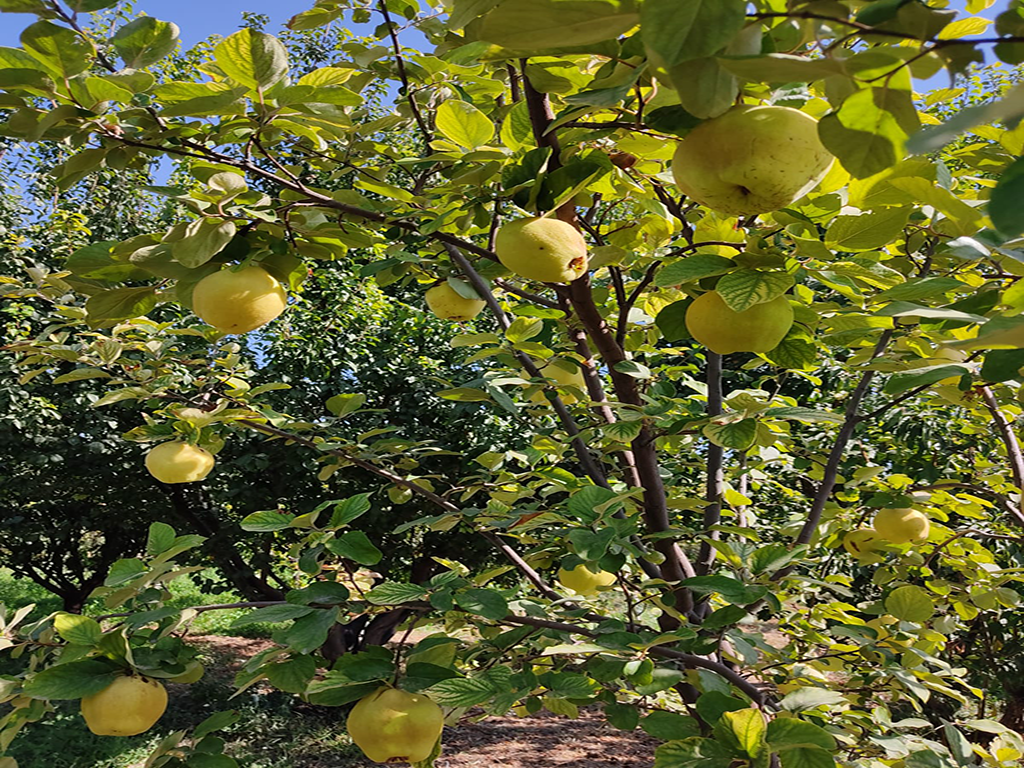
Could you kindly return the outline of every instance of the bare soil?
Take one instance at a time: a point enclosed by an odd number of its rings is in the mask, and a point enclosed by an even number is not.
[[[456,729],[447,729],[444,739],[444,753],[437,763],[437,768],[534,768],[539,765],[585,768],[650,768],[653,764],[653,752],[659,742],[638,731],[628,733],[611,728],[597,713],[582,713],[577,721],[545,713],[525,718],[505,717],[491,717],[478,723],[461,725]]]

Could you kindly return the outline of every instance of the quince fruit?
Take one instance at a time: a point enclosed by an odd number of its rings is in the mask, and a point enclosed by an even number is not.
[[[711,209],[730,216],[742,216],[776,211],[789,205],[814,188],[829,170],[834,158],[819,140],[817,121],[806,113],[788,107],[740,105],[700,124],[680,142],[672,162],[672,171],[678,187],[683,193]]]
[[[426,293],[425,298],[428,308],[440,319],[462,322],[470,320],[478,316],[487,304],[482,300],[465,298],[446,282],[431,287]]]
[[[794,312],[787,298],[781,295],[770,301],[752,306],[740,312],[731,309],[717,291],[710,291],[695,299],[687,310],[685,320],[687,329],[696,340],[715,353],[723,355],[738,352],[767,352],[777,347],[789,331],[794,321]]]
[[[374,762],[420,762],[428,758],[443,730],[444,714],[437,704],[425,696],[387,687],[381,687],[358,702],[347,717],[347,730],[354,743]]]
[[[94,734],[104,736],[131,736],[145,732],[157,722],[166,709],[168,697],[165,688],[159,682],[140,676],[123,676],[117,678],[106,688],[96,694],[81,699],[81,712],[89,728]]]
[[[281,314],[287,305],[287,293],[275,277],[264,269],[257,267],[247,267],[237,270],[227,268],[209,275],[198,282],[193,290],[192,301],[194,313],[209,325],[224,333],[233,334],[245,333],[266,324]]]
[[[201,481],[208,475],[215,463],[214,456],[201,447],[179,441],[170,441],[156,446],[149,451],[145,458],[145,466],[152,476],[161,482],[170,484]]]
[[[521,219],[510,222],[501,227],[496,236],[495,249],[499,259],[504,266],[522,277],[543,282],[570,282],[580,277],[587,270],[588,256],[587,243],[575,227],[558,219],[533,217]]]
[[[585,565],[581,564],[570,570],[560,568],[558,572],[558,580],[564,587],[584,596],[591,596],[610,588],[615,584],[616,574],[604,571],[593,572]]]
[[[876,552],[883,544],[881,538],[873,528],[861,528],[847,533],[842,540],[842,544],[845,550],[863,564],[883,562],[884,558]]]
[[[882,509],[877,512],[872,526],[882,538],[895,544],[899,544],[923,541],[928,538],[930,530],[930,521],[924,513],[912,508],[898,508],[894,509]]]

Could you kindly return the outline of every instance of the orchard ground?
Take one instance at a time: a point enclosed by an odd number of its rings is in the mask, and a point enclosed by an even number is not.
[[[201,648],[206,674],[197,684],[168,686],[170,701],[167,712],[154,729],[140,737],[98,737],[89,732],[78,711],[78,702],[61,702],[56,717],[34,726],[9,750],[23,768],[138,768],[162,737],[175,730],[192,728],[213,712],[234,709],[244,713],[246,727],[222,734],[229,744],[228,753],[255,768],[368,768],[372,765],[351,742],[343,728],[343,710],[304,704],[291,695],[258,685],[232,700],[234,674],[245,660],[273,645],[268,639],[275,625],[260,624],[231,629],[232,622],[247,611],[209,611],[198,616],[189,637]],[[525,768],[536,765],[537,755],[544,755],[546,765],[585,768],[646,768],[653,764],[652,751],[658,742],[638,730],[628,734],[612,728],[600,716],[584,713],[578,721],[545,713],[530,717],[493,717],[476,723],[472,711],[458,729],[446,729],[444,754],[437,768]],[[40,618],[60,609],[60,600],[28,580],[15,578],[9,571],[0,568],[0,602],[13,607],[36,604],[33,616]],[[229,592],[204,593],[188,578],[172,582],[173,604],[181,607],[236,601],[239,597]],[[96,615],[104,611],[95,603],[86,607],[86,613]],[[418,631],[405,640],[414,641],[427,633]],[[0,717],[7,709],[0,704]]]

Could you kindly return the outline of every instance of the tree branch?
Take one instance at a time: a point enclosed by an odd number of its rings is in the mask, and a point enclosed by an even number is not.
[[[557,388],[547,385],[543,391],[555,411],[562,426],[569,435],[577,458],[584,470],[594,483],[606,488],[610,487],[604,470],[598,463],[580,436],[581,431],[558,393]],[[467,258],[454,246],[445,244],[450,257],[467,278],[478,294],[484,299],[502,330],[507,331],[510,326],[510,322],[486,282],[473,267]],[[532,378],[546,378],[529,355],[518,350],[514,350],[514,354],[523,367]]]
[[[559,303],[555,301],[536,294],[531,293],[501,279],[496,279],[492,282],[503,290],[533,303],[553,309],[561,309]]]
[[[721,520],[721,498],[724,491],[723,461],[724,448],[708,440],[706,491],[706,504],[703,517],[703,532],[705,537],[715,540],[720,538],[719,532],[710,530]],[[706,414],[712,418],[723,413],[722,371],[722,356],[710,351],[707,354],[707,370],[706,377],[708,388]],[[706,539],[701,545],[695,568],[699,575],[705,575],[709,573],[716,557],[716,551]]]
[[[450,513],[462,513],[460,508],[437,494],[415,483],[339,449],[324,449],[312,440],[278,429],[270,425],[249,419],[239,419],[235,423],[263,433],[297,443],[318,452],[336,456],[351,464],[421,496]],[[562,597],[546,583],[543,577],[495,534],[487,531],[478,531],[508,558],[541,593],[552,599],[562,599]]]
[[[589,273],[585,273],[569,286],[569,299],[577,316],[596,346],[609,371],[617,397],[621,402],[639,406],[643,404],[635,379],[615,368],[628,359],[594,301]],[[631,445],[643,491],[645,525],[649,533],[660,534],[672,531],[665,488],[661,477],[654,436],[649,426],[645,424]],[[554,115],[547,97],[535,89],[526,75],[524,59],[522,83],[535,137],[539,145],[552,148],[552,167],[558,167],[560,146],[554,131],[549,130]],[[659,537],[654,546],[665,557],[661,569],[666,581],[675,582],[696,575],[693,567],[686,555],[671,537]],[[687,589],[675,589],[676,608],[683,613],[689,613],[693,607],[692,595]],[[575,223],[575,212],[570,201],[559,212],[560,218]]]
[[[1014,483],[1019,492],[1019,503],[1024,506],[1024,460],[1018,440],[1011,424],[1002,413],[998,403],[990,387],[983,385],[980,389],[984,402],[992,417],[1006,450]],[[1022,524],[1024,520],[1024,509],[1016,509],[1015,523]]]
[[[868,370],[864,373],[849,399],[845,413],[845,418],[827,461],[822,480],[813,499],[810,512],[795,541],[796,545],[809,544],[819,525],[826,505],[833,492],[839,472],[839,467],[848,444],[859,422],[857,415],[857,411],[868,390],[876,372]],[[890,329],[883,332],[872,353],[871,361],[883,353],[894,332]],[[792,573],[796,564],[787,566],[774,574],[773,579],[778,580]]]

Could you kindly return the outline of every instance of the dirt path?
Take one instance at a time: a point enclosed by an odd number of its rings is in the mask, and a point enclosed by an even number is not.
[[[526,718],[492,717],[479,723],[464,725],[445,733],[445,752],[437,764],[437,768],[528,768],[562,766],[580,768],[650,768],[653,764],[653,751],[659,742],[638,731],[625,733],[608,726],[598,714],[586,713],[577,720],[546,714]]]
[[[654,748],[661,743],[638,730],[627,734],[608,725],[598,713],[584,711],[576,721],[544,712],[527,718],[507,717],[491,717],[476,723],[464,723],[455,728],[447,728],[444,735],[444,751],[435,768],[536,768],[540,765],[551,768],[652,768]],[[272,645],[269,641],[208,635],[194,636],[190,639],[218,660],[211,672],[226,685],[246,659]],[[358,759],[344,762],[345,768],[371,768],[377,764]],[[308,755],[312,765],[322,765],[315,755]],[[330,760],[332,767],[339,764]]]

